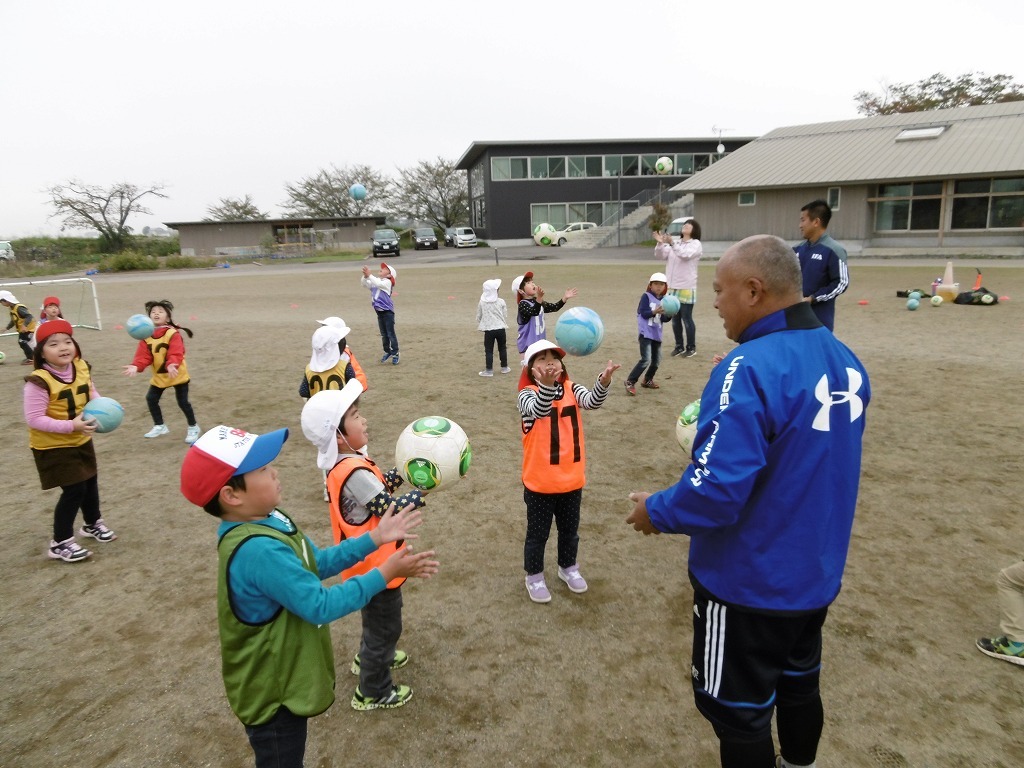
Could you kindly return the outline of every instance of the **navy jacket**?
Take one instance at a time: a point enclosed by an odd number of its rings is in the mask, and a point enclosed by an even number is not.
[[[792,248],[799,258],[803,279],[803,297],[812,297],[811,306],[819,320],[830,330],[834,330],[835,299],[847,289],[849,282],[846,250],[825,232],[814,244],[805,240]]]

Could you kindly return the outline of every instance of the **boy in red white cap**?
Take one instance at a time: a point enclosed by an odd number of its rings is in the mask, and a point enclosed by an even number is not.
[[[218,611],[224,683],[231,708],[244,725],[258,765],[303,765],[308,719],[327,710],[334,701],[335,667],[328,623],[361,608],[393,578],[430,577],[438,570],[431,551],[414,554],[407,546],[364,575],[327,587],[321,581],[340,573],[387,542],[417,538],[411,531],[421,523],[418,510],[390,508],[373,532],[320,551],[279,507],[281,488],[274,462],[288,436],[287,428],[260,435],[221,425],[202,435],[187,451],[181,469],[181,491],[187,499],[222,521],[218,530]]]
[[[371,291],[371,304],[377,315],[378,325],[384,353],[379,362],[386,363],[390,358],[393,365],[399,365],[399,348],[395,328],[394,304],[392,296],[397,277],[397,269],[381,261],[379,275],[373,276],[368,266],[362,266],[361,285]]]

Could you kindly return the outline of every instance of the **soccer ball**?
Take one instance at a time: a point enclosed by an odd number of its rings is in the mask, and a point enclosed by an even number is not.
[[[700,406],[700,399],[686,405],[682,410],[676,422],[676,437],[679,444],[687,454],[692,452],[697,429],[697,421],[699,416]]]
[[[356,183],[351,186],[349,191],[351,196],[354,200],[361,201],[365,199],[367,195],[367,189],[361,184]]]
[[[5,362],[6,356],[1,350],[0,352],[0,364],[2,364]]]
[[[558,319],[555,330],[555,337],[557,344],[569,354],[580,356],[586,356],[597,350],[603,341],[604,333],[603,323],[597,313],[587,307],[573,307],[563,312]]]
[[[677,297],[672,295],[666,295],[661,300],[661,304],[664,316],[671,317],[678,313],[681,307],[681,303]]]
[[[658,158],[655,164],[655,169],[658,175],[665,175],[670,173],[673,168],[673,164],[672,159],[666,156],[663,156]]]
[[[146,314],[135,314],[128,318],[125,324],[125,327],[131,337],[139,340],[143,340],[151,336],[155,330],[155,325],[151,319]]]
[[[919,306],[919,300],[912,298],[907,300],[906,308],[911,311],[915,311]]]
[[[554,241],[556,231],[553,226],[547,223],[541,223],[536,226],[533,231],[533,236],[534,242],[538,245],[551,245]]]
[[[930,302],[932,306],[936,307],[940,306],[943,302],[942,296],[936,295],[931,297]]]
[[[98,397],[88,402],[83,410],[83,419],[92,420],[96,425],[96,431],[100,433],[111,432],[122,423],[124,415],[124,408],[115,400],[108,397]]]
[[[399,436],[395,451],[395,464],[401,476],[411,484],[422,491],[436,491],[450,486],[466,475],[471,464],[472,452],[470,443],[464,430],[455,422],[440,416],[430,416],[418,419],[407,426]]]

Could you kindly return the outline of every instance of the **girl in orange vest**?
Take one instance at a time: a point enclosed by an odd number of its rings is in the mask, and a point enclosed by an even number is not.
[[[54,510],[53,536],[48,551],[49,558],[72,562],[88,558],[92,553],[76,543],[74,535],[74,521],[81,508],[85,524],[78,533],[101,542],[113,541],[117,536],[105,524],[101,516],[97,477],[97,463],[92,438],[96,425],[83,419],[83,410],[89,401],[99,396],[91,380],[90,366],[83,359],[71,325],[65,319],[53,319],[43,324],[37,331],[33,373],[25,377],[24,394],[24,415],[29,428],[29,441],[43,490],[60,486],[62,492]]]
[[[358,400],[364,389],[358,379],[350,379],[341,390],[322,390],[312,395],[303,408],[301,419],[303,434],[318,448],[318,466],[328,471],[329,512],[335,543],[347,538],[355,538],[376,528],[381,518],[393,504],[397,511],[410,506],[424,506],[423,493],[415,488],[402,495],[394,495],[403,480],[395,468],[385,472],[362,453],[368,441],[367,420],[359,413]],[[362,637],[359,650],[351,665],[351,672],[360,676],[350,704],[357,711],[398,708],[412,697],[411,687],[393,683],[391,671],[406,666],[409,655],[396,647],[402,632],[402,578],[389,582],[388,588],[372,597],[362,610]],[[403,540],[383,545],[354,566],[340,574],[345,578],[368,572],[404,546]]]
[[[580,412],[600,408],[607,396],[614,371],[622,366],[609,360],[592,391],[571,381],[563,363],[565,351],[548,340],[538,340],[529,346],[524,353],[525,365],[519,383],[518,405],[522,421],[524,498],[527,510],[527,527],[524,551],[525,582],[531,601],[542,603],[550,602],[551,597],[544,578],[544,553],[553,518],[557,529],[558,576],[573,593],[584,593],[588,587],[580,572],[577,560],[582,489],[585,484],[585,442]]]
[[[189,385],[190,379],[185,358],[185,349],[181,331],[193,338],[193,333],[190,329],[175,324],[172,317],[173,304],[167,300],[145,302],[146,313],[156,326],[153,335],[139,342],[133,362],[122,369],[126,376],[133,377],[150,365],[154,368],[145,400],[154,422],[153,428],[144,434],[144,438],[154,438],[169,434],[170,430],[164,423],[160,401],[165,388],[173,388],[177,403],[187,420],[186,444],[193,444],[200,437],[200,430],[189,397]]]

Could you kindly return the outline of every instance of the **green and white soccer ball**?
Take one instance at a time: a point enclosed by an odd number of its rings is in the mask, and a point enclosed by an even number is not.
[[[676,437],[681,447],[688,454],[692,452],[697,429],[697,421],[699,416],[700,406],[700,400],[698,399],[686,405],[682,410],[677,420],[676,427]]]
[[[430,416],[415,420],[403,430],[398,439],[395,452],[395,464],[402,477],[412,485],[424,491],[436,491],[450,486],[466,475],[471,464],[472,452],[470,443],[464,430],[455,422],[440,416]]]
[[[669,174],[672,171],[673,167],[672,159],[666,156],[658,158],[655,164],[655,169],[658,175],[663,175]]]
[[[533,239],[536,244],[546,246],[551,245],[554,241],[556,230],[550,223],[540,223],[533,229]]]
[[[5,362],[6,356],[1,350],[0,352],[0,364],[2,364]]]

